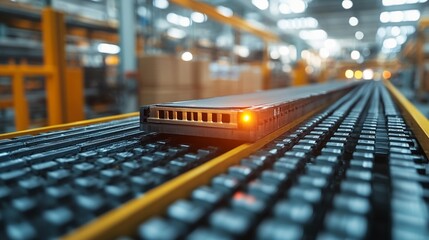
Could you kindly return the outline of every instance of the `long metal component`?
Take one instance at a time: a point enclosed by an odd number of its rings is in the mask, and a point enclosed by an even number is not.
[[[312,110],[323,104],[339,98],[352,88],[356,86],[356,82],[336,82],[327,84],[297,88],[279,89],[240,95],[213,98],[190,101],[183,101],[152,105],[143,107],[141,111],[141,129],[147,131],[152,131],[164,133],[197,136],[222,138],[249,141],[254,141],[265,136],[297,118],[303,114]]]

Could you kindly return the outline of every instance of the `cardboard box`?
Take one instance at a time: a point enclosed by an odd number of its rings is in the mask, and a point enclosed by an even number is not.
[[[213,79],[211,78],[210,69],[210,62],[208,61],[202,60],[199,60],[192,62],[193,67],[193,85],[197,87],[198,88],[202,88],[210,86],[212,86],[212,83]]]
[[[261,69],[256,67],[248,66],[244,66],[241,68],[240,79],[240,83],[241,93],[248,93],[257,91],[262,90],[262,84],[263,82]]]
[[[160,87],[169,87],[171,88],[177,85],[177,81],[176,66],[177,59],[173,56],[163,55],[147,55],[139,58],[138,64],[139,80],[139,86]]]

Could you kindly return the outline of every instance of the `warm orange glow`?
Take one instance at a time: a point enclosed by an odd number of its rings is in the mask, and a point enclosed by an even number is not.
[[[250,122],[251,118],[250,114],[244,114],[242,117],[243,122]]]
[[[391,77],[391,72],[386,70],[384,71],[383,72],[383,78],[386,79],[390,79]]]

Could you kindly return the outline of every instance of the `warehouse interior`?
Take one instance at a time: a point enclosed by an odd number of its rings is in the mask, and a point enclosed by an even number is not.
[[[429,228],[429,3],[425,0],[56,0],[0,0],[0,239],[148,239],[152,240],[247,239],[263,240],[306,239],[427,239]]]
[[[427,44],[428,4],[425,0],[407,1],[340,1],[336,0],[288,1],[202,1],[195,5],[186,1],[151,0],[126,2],[110,0],[67,1],[55,0],[49,1],[5,0],[0,2],[1,20],[1,86],[1,99],[0,132],[8,132],[135,111],[142,105],[162,102],[203,98],[325,82],[337,79],[388,79],[398,85],[407,97],[428,117],[429,111],[426,107],[428,87]],[[59,76],[54,78],[56,90],[50,93],[47,67],[52,66]],[[56,13],[45,13],[47,8]],[[14,84],[23,89],[12,89]]]

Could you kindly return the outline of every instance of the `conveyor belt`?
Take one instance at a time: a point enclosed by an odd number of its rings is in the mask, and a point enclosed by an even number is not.
[[[245,143],[207,138],[186,137],[140,132],[138,118],[132,118],[57,131],[0,140],[0,239],[46,239],[66,235],[65,239],[114,239],[118,237],[149,239],[277,239],[316,238],[320,239],[365,238],[425,239],[428,233],[428,189],[427,159],[421,148],[424,137],[415,138],[413,131],[406,123],[387,89],[379,82],[368,82],[329,105],[323,105],[290,122],[274,132],[253,143]]]

